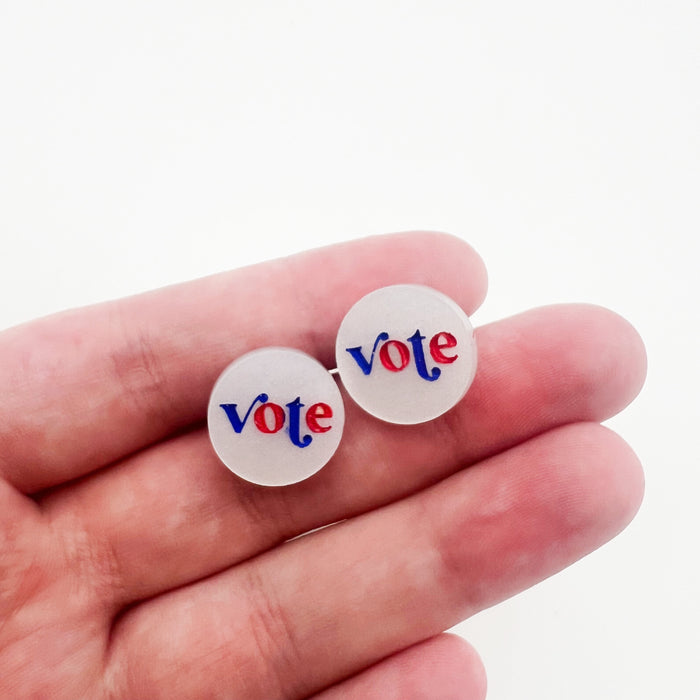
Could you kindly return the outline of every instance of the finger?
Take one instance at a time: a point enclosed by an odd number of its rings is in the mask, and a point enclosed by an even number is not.
[[[314,696],[311,700],[483,700],[486,696],[486,675],[481,661],[474,649],[463,640],[455,635],[442,634],[412,647],[382,661],[358,675]]]
[[[231,694],[251,698],[301,698],[355,672],[420,639],[424,639],[558,571],[612,537],[631,519],[639,504],[644,486],[637,458],[617,436],[593,423],[558,428],[464,471],[415,496],[294,541],[207,580],[160,596],[129,610],[114,629],[109,682],[122,682],[123,696],[132,697],[137,686],[142,696],[156,699],[202,696],[225,682]],[[246,673],[232,674],[238,667]]]
[[[41,579],[39,561],[45,545],[48,544],[43,520],[39,509],[34,501],[18,492],[4,480],[0,479],[0,631],[7,633],[6,626],[13,611],[20,607],[37,588]]]
[[[487,283],[483,264],[474,251],[460,240],[443,234],[412,233],[372,238],[331,247],[119,301],[48,318],[4,332],[0,337],[0,384],[5,398],[0,406],[0,474],[22,491],[33,492],[74,478],[112,462],[195,421],[203,419],[208,395],[217,376],[231,360],[249,349],[269,345],[291,346],[307,351],[331,367],[335,335],[343,315],[356,300],[374,288],[400,282],[422,283],[445,291],[470,314],[482,301]]]
[[[637,393],[645,371],[644,350],[636,333],[619,315],[591,306],[562,306],[535,310],[478,330],[479,368],[474,384],[461,404],[441,419],[419,426],[392,426],[372,418],[346,400],[346,431],[335,459],[312,480],[284,489],[260,488],[233,477],[213,455],[205,431],[199,431],[162,445],[46,499],[43,504],[58,529],[79,521],[95,540],[95,549],[113,560],[115,604],[120,605],[209,575],[310,529],[341,520],[413,493],[467,465],[567,421],[603,420],[624,406]]]

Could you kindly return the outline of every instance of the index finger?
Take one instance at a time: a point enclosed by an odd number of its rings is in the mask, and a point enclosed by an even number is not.
[[[343,316],[354,301],[375,288],[403,282],[426,284],[446,293],[471,314],[482,301],[486,290],[486,271],[480,258],[466,243],[452,236],[434,233],[403,233],[370,238],[324,248],[110,303],[63,313],[0,333],[0,387],[6,399],[0,405],[0,474],[23,492],[30,493],[68,481],[102,467],[204,418],[209,391],[222,368],[248,349],[270,345],[291,346],[308,352],[330,368],[336,331]]]

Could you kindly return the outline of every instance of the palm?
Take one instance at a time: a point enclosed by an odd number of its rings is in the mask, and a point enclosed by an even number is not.
[[[304,349],[330,366],[334,333],[345,310],[367,290],[397,282],[419,282],[444,290],[471,313],[485,294],[485,277],[475,253],[453,238],[410,233],[340,246],[100,307],[64,314],[0,334],[0,415],[0,696],[67,699],[302,698],[480,697],[484,691],[478,659],[465,645],[440,633],[463,618],[550,575],[609,539],[632,517],[641,497],[642,481],[637,461],[621,440],[597,424],[632,400],[644,376],[644,353],[636,334],[623,320],[599,308],[570,306],[541,309],[482,328],[478,334],[480,362],[474,386],[458,407],[433,423],[410,427],[392,426],[370,418],[348,401],[345,436],[331,464],[307,482],[279,489],[260,488],[238,480],[216,461],[201,423],[208,393],[220,369],[252,346],[285,345]],[[340,520],[345,522],[290,542],[299,534]]]

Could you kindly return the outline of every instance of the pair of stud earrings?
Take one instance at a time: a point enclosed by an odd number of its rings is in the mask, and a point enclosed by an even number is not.
[[[359,300],[347,313],[339,328],[336,340],[337,373],[351,398],[368,413],[384,421],[401,424],[415,424],[429,421],[445,413],[461,400],[473,380],[476,368],[476,347],[472,326],[466,313],[449,297],[429,287],[406,284],[377,289]],[[328,463],[341,441],[345,416],[343,401],[332,372],[306,353],[292,348],[268,347],[248,352],[229,365],[214,384],[208,407],[208,426],[211,443],[222,462],[237,475],[258,485],[275,486],[289,485],[310,477]]]

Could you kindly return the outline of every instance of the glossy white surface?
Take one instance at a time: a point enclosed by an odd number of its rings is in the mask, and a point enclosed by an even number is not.
[[[333,377],[318,361],[298,350],[274,347],[255,350],[240,357],[225,369],[213,388],[208,407],[208,430],[213,447],[224,464],[240,477],[257,484],[271,486],[282,486],[298,482],[316,473],[330,460],[342,437],[344,421],[344,408],[341,396]],[[330,407],[333,416],[317,418],[313,407],[321,404]],[[234,417],[229,418],[222,405],[226,405]]]
[[[387,422],[413,424],[429,421],[451,409],[464,395],[473,379],[477,362],[477,350],[472,327],[467,316],[455,302],[436,290],[418,285],[395,285],[374,291],[357,301],[343,319],[336,337],[336,362],[341,379],[350,396],[366,411]],[[449,333],[456,346],[440,348],[448,340],[444,333]],[[437,346],[437,362],[430,348]]]

